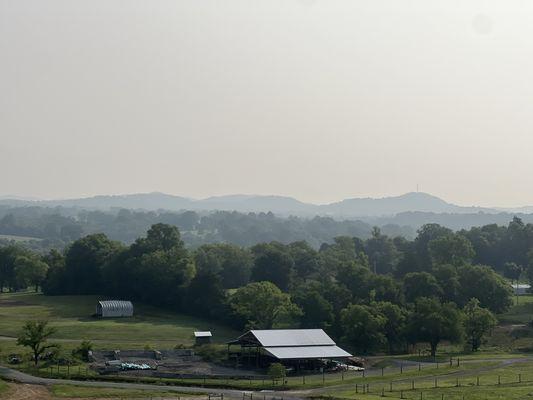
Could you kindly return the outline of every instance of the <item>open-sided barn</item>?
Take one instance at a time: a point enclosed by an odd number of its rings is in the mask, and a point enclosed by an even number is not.
[[[349,353],[337,346],[335,342],[321,329],[281,329],[277,330],[250,330],[235,340],[228,343],[228,352],[231,345],[239,345],[241,349],[238,356],[243,359],[253,362],[258,365],[263,365],[275,361],[298,365],[306,363],[313,360],[324,359],[344,359],[352,356]]]
[[[133,305],[131,301],[115,300],[108,300],[106,301],[99,301],[96,306],[96,315],[103,318],[110,317],[129,317],[133,316]]]

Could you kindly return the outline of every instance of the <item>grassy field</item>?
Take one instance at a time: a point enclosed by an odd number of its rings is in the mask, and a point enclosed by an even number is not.
[[[141,349],[148,345],[160,349],[170,349],[179,344],[190,346],[193,342],[193,330],[209,330],[213,332],[215,342],[224,342],[235,337],[238,333],[226,327],[201,319],[161,310],[157,308],[135,303],[135,314],[134,318],[97,319],[90,317],[95,311],[96,302],[101,297],[93,296],[47,296],[32,293],[0,294],[0,347],[9,350],[14,349],[16,337],[25,321],[39,319],[47,319],[57,330],[52,339],[68,349],[75,346],[83,339],[91,340],[97,349]]]
[[[21,236],[11,235],[6,235],[0,234],[0,239],[4,239],[17,242],[23,242],[36,241],[40,241],[43,239],[32,237]]]
[[[0,395],[5,392],[7,391],[8,387],[7,383],[5,383],[1,378],[0,380]]]
[[[111,388],[98,388],[69,385],[53,385],[50,391],[54,398],[107,398],[119,399],[132,398],[148,398],[152,397],[162,398],[166,397],[175,399],[179,397],[182,398],[190,398],[199,397],[200,394],[195,395],[191,394],[184,394],[176,392],[164,391],[135,390]]]
[[[419,375],[410,379],[384,379],[368,382],[368,388],[361,384],[357,389],[353,387],[343,389],[324,391],[321,396],[325,398],[330,397],[336,399],[366,399],[370,400],[380,398],[408,399],[447,400],[471,399],[475,400],[512,399],[524,399],[533,396],[533,361],[519,362],[507,365],[503,364],[496,368],[482,363],[477,364],[476,368],[455,373],[429,376],[422,371]]]

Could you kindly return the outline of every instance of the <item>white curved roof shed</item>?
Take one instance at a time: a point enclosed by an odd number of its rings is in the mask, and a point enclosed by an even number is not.
[[[104,317],[129,317],[133,316],[133,305],[130,301],[114,300],[110,300],[108,301],[98,301],[96,308],[96,312],[97,316]]]

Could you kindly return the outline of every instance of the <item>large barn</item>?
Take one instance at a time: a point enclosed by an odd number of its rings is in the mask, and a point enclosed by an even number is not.
[[[107,301],[99,301],[96,306],[96,315],[103,318],[110,317],[129,317],[133,316],[133,305],[130,301],[116,300],[109,300]]]
[[[296,366],[312,365],[315,360],[323,360],[346,359],[352,355],[342,349],[321,329],[280,329],[278,330],[250,330],[235,340],[228,343],[228,351],[231,355],[230,346],[235,345],[240,345],[240,353],[232,353],[241,361],[255,364],[259,366],[264,366],[274,362],[279,362]]]

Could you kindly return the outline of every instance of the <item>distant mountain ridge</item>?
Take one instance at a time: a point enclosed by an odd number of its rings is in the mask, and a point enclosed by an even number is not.
[[[23,206],[69,207],[92,209],[101,209],[124,208],[129,209],[181,211],[185,210],[202,211],[212,211],[216,210],[246,212],[272,212],[279,215],[289,215],[306,216],[323,215],[338,218],[347,218],[392,216],[407,212],[416,212],[466,214],[479,213],[496,214],[506,210],[499,208],[467,207],[455,205],[435,196],[426,193],[412,192],[397,196],[378,198],[354,198],[328,204],[318,205],[302,202],[291,197],[268,195],[236,195],[216,196],[203,199],[195,199],[156,192],[120,195],[102,195],[85,198],[58,200],[24,200],[19,198],[9,199],[0,199],[0,205]]]

